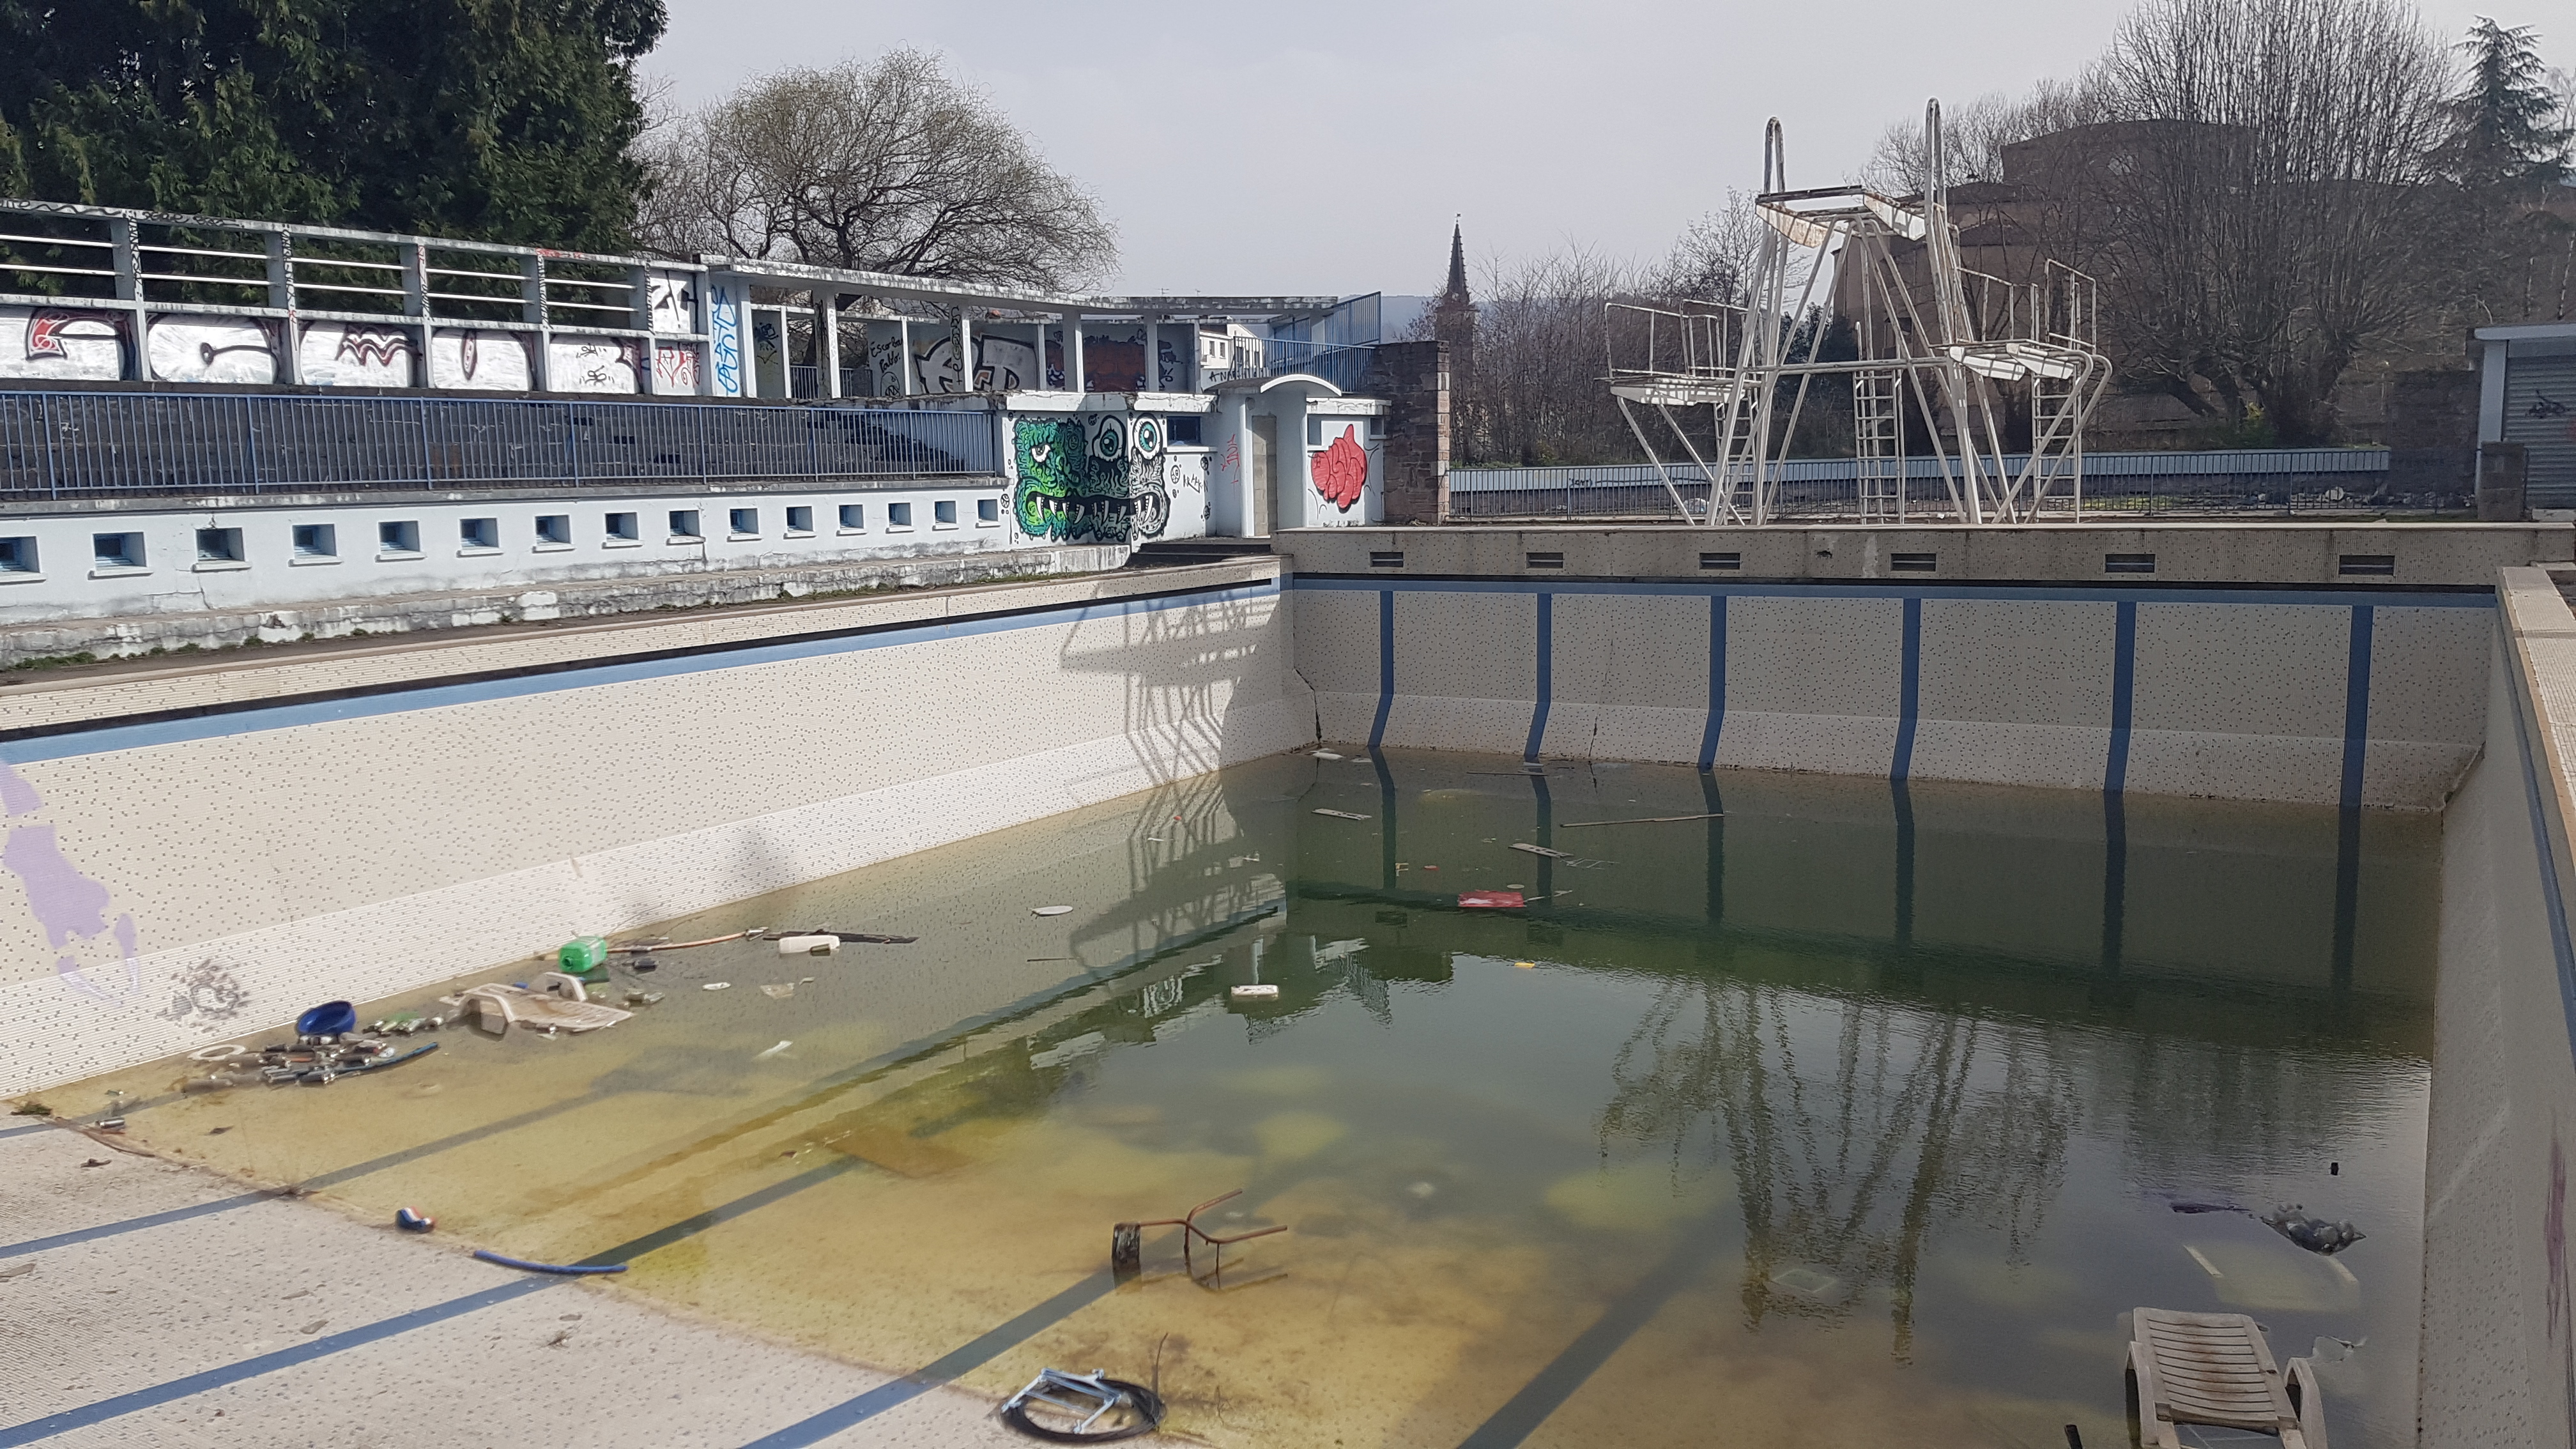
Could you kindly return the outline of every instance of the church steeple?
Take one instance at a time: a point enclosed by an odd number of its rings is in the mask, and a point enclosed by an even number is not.
[[[1440,300],[1444,307],[1472,305],[1467,278],[1466,263],[1463,244],[1463,218],[1459,218],[1453,226],[1453,239],[1447,279]]]

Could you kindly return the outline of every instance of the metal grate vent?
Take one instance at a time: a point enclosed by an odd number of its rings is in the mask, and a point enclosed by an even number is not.
[[[1702,552],[1699,556],[1699,567],[1704,570],[1739,570],[1742,566],[1740,552]]]
[[[2156,570],[2156,556],[2151,553],[2105,553],[2103,571],[2109,573],[2153,574]]]
[[[1937,554],[1929,552],[1914,553],[1891,553],[1888,563],[1892,571],[1913,572],[1937,572]]]
[[[1526,553],[1526,567],[1533,569],[1560,569],[1564,567],[1564,554],[1560,551],[1531,551]]]
[[[1370,551],[1370,567],[1375,568],[1404,568],[1405,555],[1402,551]]]
[[[2345,576],[2393,576],[2396,571],[2396,557],[2391,554],[2344,554],[2339,557],[2338,574]]]

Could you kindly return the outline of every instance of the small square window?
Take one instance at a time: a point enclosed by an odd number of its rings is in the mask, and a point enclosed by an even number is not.
[[[607,540],[615,542],[635,542],[640,540],[639,515],[633,512],[608,513],[604,517],[604,530]]]
[[[848,532],[864,531],[865,527],[865,506],[861,504],[843,504],[838,507],[839,526],[841,530]]]
[[[292,549],[295,557],[305,559],[337,557],[336,526],[329,524],[299,524],[292,527]]]
[[[1203,419],[1197,415],[1177,415],[1166,419],[1166,442],[1188,446],[1201,446],[1203,435]]]
[[[757,508],[735,508],[729,512],[729,527],[731,536],[737,538],[757,536],[759,531],[759,514]]]
[[[809,506],[790,506],[785,511],[786,531],[792,534],[805,534],[810,535],[813,530],[813,509]]]
[[[93,536],[94,564],[102,568],[140,568],[146,566],[143,536],[139,533],[102,533]]]
[[[39,572],[37,541],[31,536],[0,538],[0,573],[15,573],[26,574]]]
[[[934,502],[934,519],[937,524],[943,526],[954,526],[958,520],[958,512],[955,500],[939,500]]]
[[[700,542],[700,516],[698,510],[673,510],[668,513],[668,532],[672,542]]]
[[[420,551],[419,524],[415,521],[387,521],[379,523],[379,554],[384,555],[417,555]]]
[[[197,557],[200,562],[238,562],[243,560],[242,530],[236,528],[210,527],[195,530]]]
[[[498,551],[499,546],[499,534],[497,518],[468,518],[460,521],[459,536],[461,550],[486,550]]]
[[[910,528],[912,524],[912,505],[908,502],[889,503],[886,508],[889,528]]]
[[[569,546],[572,542],[572,527],[569,515],[541,515],[535,519],[535,530],[538,543],[542,545]]]
[[[977,516],[980,525],[997,525],[999,521],[999,500],[995,498],[984,498],[977,500]]]

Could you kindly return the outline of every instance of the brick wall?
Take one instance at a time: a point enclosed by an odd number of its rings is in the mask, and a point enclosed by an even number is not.
[[[1447,515],[1448,471],[1451,452],[1451,404],[1449,358],[1446,344],[1436,341],[1381,343],[1360,393],[1390,401],[1383,467],[1384,520],[1389,523],[1438,523]]]

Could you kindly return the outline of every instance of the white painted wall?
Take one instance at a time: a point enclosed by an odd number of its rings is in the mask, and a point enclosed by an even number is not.
[[[986,478],[900,488],[694,495],[589,493],[580,496],[451,502],[394,501],[0,516],[0,540],[32,540],[34,568],[0,569],[0,625],[202,609],[250,608],[355,598],[663,574],[998,550],[1029,545],[1010,525],[1011,500],[1002,480]],[[139,534],[138,567],[102,563],[96,539]],[[239,530],[240,558],[200,558],[200,529]],[[297,552],[298,527],[331,529],[330,553]],[[408,525],[419,545],[408,551],[382,546],[385,525]],[[466,535],[467,520],[489,520],[493,547],[481,547]],[[671,514],[696,512],[697,536],[674,535]],[[608,519],[634,514],[635,539],[613,537]],[[561,542],[540,536],[542,518],[565,520]],[[748,531],[734,530],[732,513],[743,508],[757,515]],[[810,510],[810,528],[790,530],[790,509]],[[844,507],[858,509],[855,528],[841,521]]]

